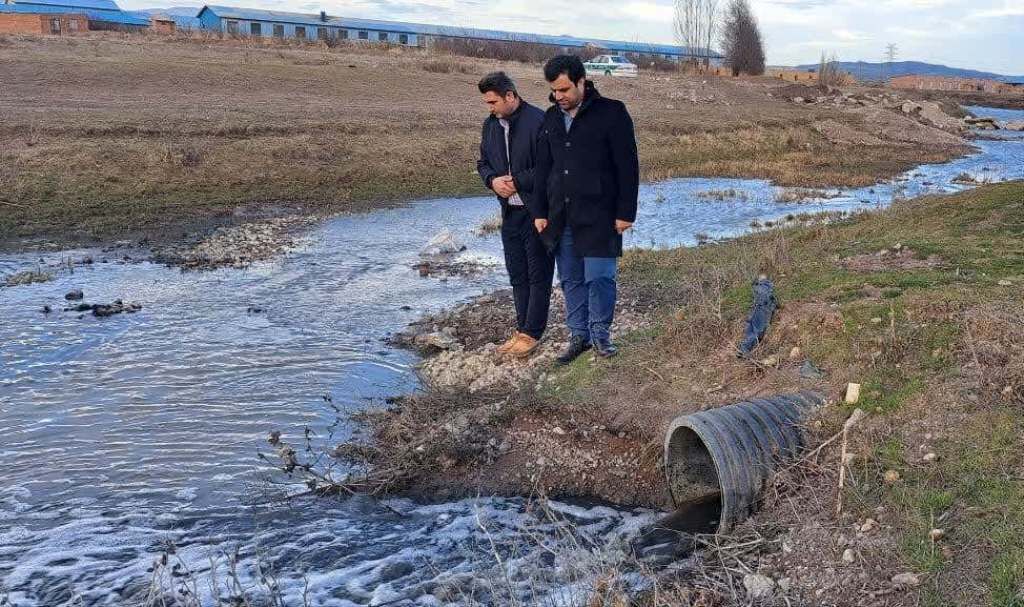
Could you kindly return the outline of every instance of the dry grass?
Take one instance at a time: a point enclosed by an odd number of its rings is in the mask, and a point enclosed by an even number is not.
[[[829,197],[828,193],[822,190],[797,188],[793,189],[780,190],[775,197],[775,201],[779,203],[798,203],[813,200],[827,199]]]
[[[36,270],[27,270],[4,277],[4,286],[10,287],[30,284],[47,282],[53,279],[53,274],[40,269]]]
[[[717,190],[710,190],[699,192],[696,195],[698,199],[719,201],[719,202],[728,200],[733,201],[747,201],[747,196],[746,192],[737,190],[730,188],[731,189]]]
[[[424,197],[483,193],[473,170],[483,109],[475,85],[481,74],[503,68],[516,78],[525,98],[543,107],[548,94],[538,66],[438,55],[417,49],[220,39],[198,36],[161,37],[98,33],[74,38],[9,37],[13,51],[0,58],[5,83],[0,97],[0,190],[11,205],[0,206],[0,244],[15,248],[27,238],[86,243],[115,237],[148,236],[155,240],[177,239],[187,232],[238,221],[236,213],[268,215],[311,210],[338,211]],[[766,79],[732,80],[648,73],[635,80],[603,79],[599,85],[605,94],[626,101],[636,122],[645,179],[693,175],[727,175],[771,178],[788,185],[864,185],[922,162],[942,161],[958,151],[881,145],[861,152],[828,143],[809,126],[820,119],[852,120],[835,110],[798,107],[766,96],[779,83]]]

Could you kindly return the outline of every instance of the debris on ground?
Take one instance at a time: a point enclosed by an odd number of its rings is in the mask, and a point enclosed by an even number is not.
[[[749,356],[768,330],[777,306],[773,283],[766,276],[762,275],[753,283],[753,303],[751,312],[748,318],[744,336],[738,347],[739,356]]]

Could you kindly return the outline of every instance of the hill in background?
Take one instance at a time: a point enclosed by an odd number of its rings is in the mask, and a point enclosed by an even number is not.
[[[854,62],[839,61],[837,64],[841,70],[848,72],[861,81],[875,81],[890,77],[906,75],[925,75],[966,78],[989,79],[1003,81],[1024,81],[1024,76],[1011,76],[975,70],[956,68],[943,65],[912,61],[908,61],[888,63]],[[808,64],[795,67],[802,70],[817,69],[818,64]]]

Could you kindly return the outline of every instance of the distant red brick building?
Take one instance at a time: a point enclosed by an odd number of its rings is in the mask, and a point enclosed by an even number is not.
[[[955,91],[970,92],[1008,93],[1021,93],[1020,88],[1000,81],[983,79],[974,79],[934,76],[907,75],[891,78],[890,84],[893,88],[919,90]]]
[[[10,13],[0,13],[0,34],[54,34],[58,35],[73,34],[87,31],[89,27],[88,17],[81,14],[52,14]]]

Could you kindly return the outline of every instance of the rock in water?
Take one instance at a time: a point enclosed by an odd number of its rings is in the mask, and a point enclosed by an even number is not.
[[[453,255],[466,249],[466,246],[459,242],[454,235],[448,228],[444,228],[431,239],[420,252],[421,256],[427,257],[447,255]]]
[[[141,305],[134,303],[125,304],[122,300],[117,300],[113,303],[108,305],[104,304],[97,304],[92,307],[92,314],[97,317],[108,317],[117,314],[125,313],[132,314],[142,309]]]
[[[65,299],[69,301],[78,301],[84,299],[84,292],[80,289],[76,289],[69,292],[65,295]]]

